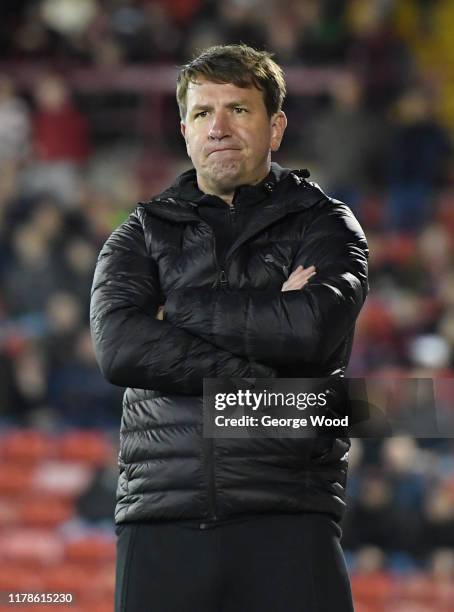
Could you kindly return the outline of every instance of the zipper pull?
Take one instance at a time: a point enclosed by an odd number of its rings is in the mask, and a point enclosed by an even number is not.
[[[228,282],[226,274],[224,270],[222,268],[219,273],[218,280],[218,284],[220,284],[221,288],[224,288],[228,286]]]

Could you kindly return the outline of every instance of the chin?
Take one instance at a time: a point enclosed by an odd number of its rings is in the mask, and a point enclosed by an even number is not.
[[[211,182],[216,184],[223,189],[231,189],[243,183],[242,178],[244,174],[241,164],[235,161],[227,162],[216,164],[209,168],[209,172],[207,174]]]

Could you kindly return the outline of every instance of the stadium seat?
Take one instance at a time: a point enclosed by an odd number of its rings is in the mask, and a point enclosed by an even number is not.
[[[44,585],[40,573],[31,568],[19,563],[1,563],[0,580],[0,592],[4,593],[5,591],[20,592],[36,592],[41,591]],[[14,605],[10,605],[10,609],[15,609]]]
[[[43,577],[46,592],[72,593],[76,600],[81,598],[86,592],[93,588],[93,576],[91,571],[75,563],[64,563],[57,566],[48,567]]]
[[[56,533],[49,529],[34,529],[19,527],[6,531],[4,530],[0,531],[0,561],[3,567],[16,564],[46,565],[59,562],[63,556],[64,548],[61,540]]]
[[[44,433],[35,430],[27,429],[21,430],[12,430],[1,436],[0,441],[0,459],[18,462],[35,462],[53,457],[55,453],[55,443],[52,437]]]
[[[30,485],[34,468],[32,465],[24,465],[10,460],[8,461],[0,461],[0,491],[2,497],[14,496],[22,493],[28,489]]]
[[[23,499],[17,508],[17,522],[23,526],[44,527],[54,527],[65,521],[70,519],[74,514],[74,504],[68,500],[64,500],[60,497],[56,496],[31,496]]]
[[[101,432],[89,431],[72,431],[63,435],[59,441],[58,455],[60,459],[71,461],[77,461],[96,466],[104,465],[112,460],[112,446]]]
[[[102,536],[86,536],[86,537],[67,543],[65,550],[65,556],[67,560],[78,563],[94,563],[111,561],[115,559],[115,542],[113,538],[109,538]]]

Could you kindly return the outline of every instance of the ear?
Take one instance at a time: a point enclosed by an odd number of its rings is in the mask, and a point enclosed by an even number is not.
[[[272,116],[271,121],[271,140],[270,147],[273,152],[278,150],[280,146],[285,130],[287,126],[287,119],[285,114],[283,111],[279,111]]]
[[[186,126],[184,122],[182,120],[180,123],[180,130],[183,137],[186,143],[186,148],[188,156],[190,157],[189,145],[188,140],[186,134]]]

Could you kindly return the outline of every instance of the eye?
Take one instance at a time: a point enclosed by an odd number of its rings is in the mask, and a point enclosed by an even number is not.
[[[237,106],[238,107],[234,107],[234,112],[237,114],[242,114],[247,112],[247,110],[246,108]]]
[[[207,116],[208,111],[199,111],[199,112],[195,114],[194,118],[196,119],[200,117],[202,118],[206,116]]]

